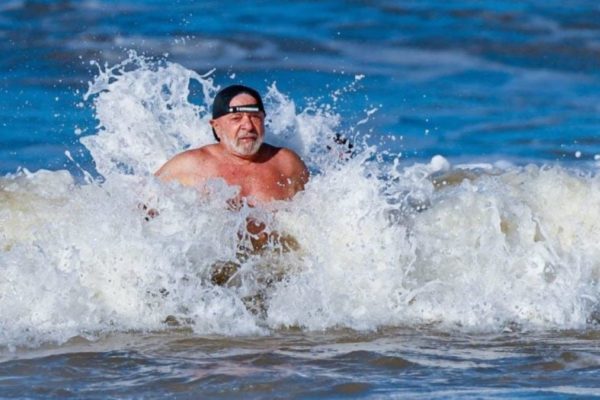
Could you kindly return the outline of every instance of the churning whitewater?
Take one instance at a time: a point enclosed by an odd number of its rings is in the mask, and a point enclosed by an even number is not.
[[[208,106],[218,87],[209,71],[204,76],[168,61],[152,61],[132,54],[118,66],[100,68],[85,97],[93,105],[99,124],[97,133],[80,139],[93,157],[98,174],[84,172],[84,181],[76,180],[66,171],[19,171],[0,179],[0,346],[7,347],[65,341],[78,336],[92,338],[107,332],[167,330],[185,326],[200,334],[216,333],[225,335],[268,334],[271,330],[292,327],[313,331],[332,328],[375,329],[385,326],[432,325],[442,330],[495,331],[518,329],[539,330],[581,328],[597,322],[600,264],[600,180],[596,174],[552,166],[514,166],[507,163],[453,166],[439,155],[426,164],[411,164],[396,156],[391,162],[377,156],[386,150],[366,145],[358,128],[340,132],[342,117],[335,112],[335,102],[299,109],[273,82],[266,92],[267,142],[290,147],[300,154],[311,170],[311,182],[291,202],[276,202],[263,208],[228,209],[227,202],[238,190],[215,179],[209,195],[173,184],[161,184],[152,173],[175,152],[211,143]],[[247,250],[250,234],[245,230],[248,217],[265,222],[268,230],[290,237],[296,245],[288,248],[276,240],[259,253]],[[216,285],[210,275],[218,265],[234,265],[237,271],[227,284]],[[355,143],[353,157],[333,137],[343,132]],[[203,104],[189,102],[191,84],[201,88]]]

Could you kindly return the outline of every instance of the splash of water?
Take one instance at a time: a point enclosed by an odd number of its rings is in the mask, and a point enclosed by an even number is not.
[[[382,326],[436,324],[441,329],[487,330],[580,328],[587,326],[597,313],[600,251],[595,242],[600,230],[600,178],[557,167],[517,166],[452,167],[440,156],[428,164],[385,163],[374,156],[378,149],[363,146],[350,158],[334,140],[341,118],[327,105],[298,110],[294,102],[271,84],[264,99],[269,118],[267,141],[295,149],[314,173],[306,189],[289,202],[275,202],[264,209],[245,207],[233,212],[225,204],[238,190],[219,181],[212,182],[211,197],[202,196],[194,189],[158,183],[151,174],[174,153],[211,142],[207,105],[217,89],[210,74],[200,75],[174,63],[149,61],[134,54],[118,66],[101,68],[85,97],[92,98],[99,124],[97,134],[82,138],[104,179],[77,185],[66,171],[19,172],[0,179],[0,344],[7,346],[29,345],[115,331],[169,329],[176,323],[200,333],[261,334],[284,327],[376,329]],[[293,245],[274,239],[264,251],[248,251],[252,238],[245,228],[248,217],[267,222],[267,231],[285,233]],[[237,271],[227,284],[216,285],[211,272],[220,265]],[[205,104],[195,105],[188,100],[191,80],[201,85]],[[158,217],[149,218],[148,209],[158,210]]]

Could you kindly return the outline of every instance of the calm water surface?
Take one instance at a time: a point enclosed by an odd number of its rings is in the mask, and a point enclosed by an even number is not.
[[[21,352],[19,357],[7,354],[1,365],[3,396],[9,398],[71,397],[76,398],[302,398],[473,398],[515,398],[520,397],[587,398],[597,395],[597,375],[599,355],[597,332],[558,332],[531,334],[466,335],[435,332],[425,329],[404,329],[392,328],[373,333],[334,330],[322,333],[274,332],[267,337],[197,337],[181,331],[143,335],[135,334],[112,336],[93,343],[78,339],[61,346]]]

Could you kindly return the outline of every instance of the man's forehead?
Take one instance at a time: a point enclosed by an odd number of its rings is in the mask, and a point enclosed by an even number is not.
[[[247,93],[240,93],[232,98],[229,104],[231,106],[235,106],[245,104],[243,105],[258,104],[258,100],[251,95]]]

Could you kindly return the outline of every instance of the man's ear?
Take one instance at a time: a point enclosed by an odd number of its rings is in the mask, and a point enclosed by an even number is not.
[[[218,123],[215,119],[211,119],[210,121],[209,119],[209,124],[210,124],[212,128],[212,132],[214,137],[217,142],[220,142],[220,137],[217,135],[215,127],[219,124]]]

